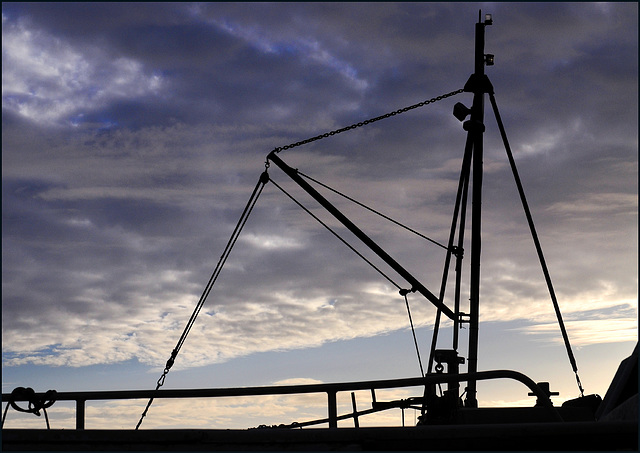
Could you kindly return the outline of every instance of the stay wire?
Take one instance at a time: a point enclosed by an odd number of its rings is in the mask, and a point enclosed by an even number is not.
[[[212,275],[204,290],[197,307],[190,319],[185,330],[178,343],[177,347],[178,351],[182,346],[190,330],[214,285],[222,269],[250,215],[268,179],[265,182],[262,175],[260,180],[256,186],[242,214],[240,219],[233,232],[229,241],[226,246]]]
[[[454,249],[453,244],[455,237],[456,227],[458,223],[458,217],[460,218],[455,271],[456,275],[455,292],[454,300],[455,304],[455,308],[454,312],[458,314],[458,319],[454,320],[453,347],[454,351],[458,349],[458,328],[460,324],[459,311],[461,270],[463,255],[464,233],[465,229],[467,198],[468,194],[469,176],[472,153],[472,142],[469,136],[467,137],[456,197],[449,237],[449,246],[445,261],[439,297],[442,302],[444,299],[450,264]],[[428,374],[432,372],[435,353],[439,333],[442,311],[438,309],[435,318],[427,370]]]
[[[369,260],[365,257],[352,246],[325,223],[299,202],[283,188],[272,179],[271,182],[289,198],[301,208],[310,215],[323,226],[361,258],[385,278],[400,290],[400,294],[404,296],[410,324],[412,332],[418,360],[421,372],[421,376],[424,376],[424,371],[422,363],[415,330],[413,323],[407,295],[410,290],[401,289],[399,285],[392,280],[378,268]],[[331,188],[298,171],[299,174],[331,190]],[[357,201],[353,200],[355,202],[359,204]]]
[[[489,92],[490,100],[503,142],[521,200],[525,214],[535,246],[553,305],[569,359],[571,365],[576,378],[579,390],[582,396],[584,396],[584,391],[579,377],[577,364],[572,349],[562,316],[546,262],[529,207],[510,146],[505,131],[498,109],[494,94]]]
[[[416,335],[415,330],[413,323],[409,304],[406,291],[404,293],[404,297],[409,319],[412,332],[415,346],[421,373],[421,376],[425,376],[425,375],[422,363],[419,349]]]
[[[171,354],[165,366],[163,373],[157,382],[155,392],[164,384],[167,375],[174,363],[176,358],[205,302],[211,291],[222,269],[250,215],[264,187],[269,180],[266,169],[261,175],[259,180],[251,195],[233,232],[216,266],[181,336]],[[140,427],[155,397],[151,397],[136,426],[136,431]]]
[[[418,360],[421,372],[421,376],[424,376],[424,372],[419,349],[418,344],[407,295],[410,290],[404,290],[396,283],[369,260],[359,252],[325,223],[299,202],[283,188],[272,179],[271,182],[289,198],[335,236],[337,238],[350,249],[393,285],[400,290],[400,294],[404,296],[410,324],[412,332]]]
[[[369,260],[348,243],[325,223],[316,216],[307,208],[300,203],[284,189],[274,181],[272,179],[271,182],[295,203],[328,230],[362,259],[372,267],[385,278],[400,290],[400,294],[404,296],[406,306],[415,346],[419,365],[421,372],[421,376],[424,376],[424,371],[422,363],[418,344],[407,295],[410,290],[404,290],[378,268]],[[306,177],[322,186],[339,194],[340,193],[318,181],[298,171],[301,176]],[[375,211],[344,195],[347,198],[362,206],[375,212]],[[386,218],[387,217],[381,214],[381,215]]]
[[[355,253],[375,270],[383,277],[399,290],[403,289],[402,288],[369,260],[324,222],[303,205],[272,179],[269,180],[290,199],[331,233],[345,245]]]
[[[369,211],[391,222],[416,235],[448,251],[448,247],[430,238],[411,228],[376,210],[329,186],[308,175],[303,173],[298,170],[299,175],[306,178],[327,189]]]

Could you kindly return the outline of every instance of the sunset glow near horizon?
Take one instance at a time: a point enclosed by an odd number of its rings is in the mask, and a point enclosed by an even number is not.
[[[226,244],[272,149],[340,128],[462,88],[473,70],[474,26],[480,9],[494,17],[486,32],[486,51],[495,55],[495,65],[487,68],[553,281],[586,393],[604,395],[620,361],[632,352],[638,338],[638,4],[634,3],[3,3],[2,119],[2,392],[19,387],[63,391],[153,389]],[[162,388],[207,388],[372,380],[420,376],[420,371],[404,300],[392,285],[268,182]],[[443,244],[448,240],[466,133],[451,112],[456,101],[470,106],[472,95],[463,93],[372,124],[279,153],[286,163]],[[487,100],[485,117],[479,370],[513,369],[550,384],[556,405],[579,394],[497,127]],[[142,428],[246,428],[326,417],[326,396],[291,396],[154,402]],[[328,192],[322,192],[436,295],[439,290],[445,251]],[[132,400],[88,404],[87,428],[134,428],[147,401]],[[523,385],[502,381],[477,385],[480,406],[534,405]],[[415,292],[408,298],[423,361],[428,355],[435,314],[435,306]],[[268,175],[339,232],[344,230],[272,164]],[[74,428],[75,405],[59,401],[48,410],[52,428]],[[42,418],[9,410],[5,427],[45,427]],[[399,425],[402,412],[395,410],[361,419],[361,425]],[[346,233],[344,237],[401,285],[407,284]],[[420,395],[420,389],[380,391],[379,401]],[[451,348],[451,323],[444,323],[438,346]],[[460,330],[460,356],[467,356],[468,329]],[[340,413],[351,412],[350,395],[340,395]],[[369,392],[358,392],[358,407],[371,405]],[[470,249],[466,244],[464,280],[468,282]],[[468,284],[462,284],[463,312],[468,306]],[[452,307],[452,276],[444,303]],[[406,411],[406,424],[414,424],[415,413]]]

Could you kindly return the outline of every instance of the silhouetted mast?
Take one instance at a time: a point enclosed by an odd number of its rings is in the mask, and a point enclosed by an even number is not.
[[[479,20],[475,29],[475,71],[465,86],[465,91],[474,93],[473,102],[470,114],[470,119],[464,123],[464,129],[468,131],[468,143],[472,143],[472,165],[473,183],[472,187],[471,238],[470,310],[469,317],[469,335],[468,372],[473,373],[477,372],[480,279],[482,186],[483,172],[483,134],[485,130],[484,121],[484,94],[494,91],[484,72],[484,65],[493,65],[493,55],[484,55],[484,38],[485,26],[492,24],[491,14],[487,14],[483,23],[480,11]],[[476,381],[468,381],[465,407],[477,407],[476,388]]]

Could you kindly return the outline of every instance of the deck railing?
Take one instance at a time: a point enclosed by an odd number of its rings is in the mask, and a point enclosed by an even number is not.
[[[87,401],[103,400],[181,398],[204,398],[279,395],[320,393],[327,394],[327,418],[304,424],[296,424],[297,428],[308,424],[327,423],[330,428],[337,428],[338,420],[353,418],[357,425],[358,416],[375,411],[376,409],[358,412],[354,404],[353,413],[340,416],[337,413],[337,394],[341,392],[361,390],[370,390],[375,401],[375,390],[382,389],[424,386],[428,384],[451,383],[474,380],[505,379],[512,379],[520,382],[529,388],[538,398],[539,403],[549,408],[555,420],[562,420],[550,401],[548,393],[524,374],[509,370],[496,370],[473,373],[453,374],[429,374],[424,377],[339,383],[230,388],[156,390],[97,391],[75,392],[56,392],[55,401],[76,401],[76,430],[85,430],[85,405]],[[3,392],[2,401],[7,403],[5,414],[10,403],[30,401],[28,397]],[[383,409],[403,406],[399,401],[397,405],[380,404]],[[35,398],[43,400],[45,393],[34,393]]]

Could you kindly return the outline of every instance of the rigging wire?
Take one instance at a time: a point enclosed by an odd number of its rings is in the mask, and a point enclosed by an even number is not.
[[[397,221],[374,209],[344,194],[337,190],[298,170],[299,175],[308,179],[346,199],[371,212],[387,220],[424,239],[448,251],[448,247],[432,239],[409,227]]]
[[[215,268],[181,336],[171,354],[165,366],[163,373],[157,382],[156,391],[164,384],[167,375],[174,363],[176,358],[205,302],[211,291],[238,238],[264,187],[269,180],[267,170],[265,169],[252,193],[250,198]],[[137,431],[155,398],[151,397],[135,428]]]
[[[351,245],[328,225],[320,219],[285,190],[272,179],[269,180],[281,191],[296,204],[330,232],[338,239],[374,269],[383,277],[399,290],[403,289],[402,288],[374,264]]]
[[[413,323],[409,304],[407,296],[408,290],[401,290],[400,294],[404,296],[409,319],[412,332],[415,346],[419,365],[420,366],[421,376],[425,376],[417,340],[415,330]]]
[[[311,216],[350,249],[399,290],[400,294],[404,297],[412,332],[417,355],[419,365],[421,372],[421,376],[424,376],[424,372],[413,321],[407,295],[412,290],[403,289],[382,271],[369,260],[365,257],[343,238],[324,222],[303,205],[272,179],[269,179],[272,183],[298,206]]]
[[[454,350],[458,350],[458,329],[461,323],[459,306],[460,304],[460,287],[463,253],[464,236],[466,217],[466,211],[470,169],[472,153],[472,145],[468,136],[459,179],[459,181],[449,237],[449,246],[445,261],[439,297],[444,300],[449,269],[451,259],[455,250],[456,262],[455,268],[456,276],[455,293],[454,297],[455,305],[455,311],[458,315],[458,319],[454,320],[453,345]],[[436,347],[439,333],[441,318],[441,310],[438,309],[434,323],[433,333],[428,363],[427,372],[431,373],[433,365]],[[457,247],[453,246],[455,237],[456,227],[458,223],[458,217],[460,218]]]
[[[530,230],[544,275],[556,315],[570,363],[576,378],[577,383],[581,396],[584,396],[584,390],[578,374],[577,364],[572,349],[553,286],[533,220],[515,162],[498,109],[494,94],[489,92],[489,97],[500,132],[516,184]]]

